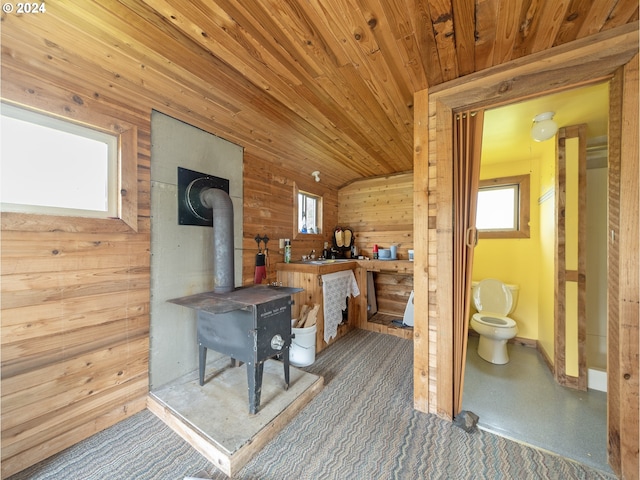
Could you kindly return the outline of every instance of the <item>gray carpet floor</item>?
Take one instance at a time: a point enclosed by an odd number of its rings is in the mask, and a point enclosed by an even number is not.
[[[412,365],[413,361],[412,342],[391,336],[356,330],[322,352],[307,370],[325,377],[325,388],[280,433],[241,470],[236,478],[265,480],[302,479],[606,479],[614,477],[568,459],[480,430],[470,434],[448,422],[413,409]],[[227,478],[149,412],[144,411],[14,476],[10,480],[33,479],[81,479],[85,480],[150,479],[182,479],[188,476],[205,476],[216,480]]]

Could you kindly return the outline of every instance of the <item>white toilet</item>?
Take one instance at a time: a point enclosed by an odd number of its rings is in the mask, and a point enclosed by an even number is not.
[[[505,364],[509,362],[506,341],[515,337],[518,331],[515,321],[507,316],[515,309],[518,293],[518,285],[508,285],[496,279],[485,279],[479,282],[473,282],[472,298],[478,312],[471,317],[470,325],[480,336],[477,352],[482,359],[494,364]]]

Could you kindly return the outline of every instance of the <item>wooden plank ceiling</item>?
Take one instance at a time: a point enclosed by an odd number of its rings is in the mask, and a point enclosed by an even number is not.
[[[48,11],[66,25],[81,29],[83,38],[90,37],[118,51],[118,55],[139,59],[140,68],[166,76],[181,86],[172,95],[194,94],[204,102],[207,115],[194,109],[182,116],[283,166],[305,173],[320,169],[323,181],[337,187],[359,178],[413,170],[413,93],[464,75],[638,20],[638,0],[225,0],[126,0],[92,3],[85,0],[69,0],[70,5],[58,8],[47,3]],[[174,103],[171,92],[164,92],[167,107]],[[134,73],[119,72],[135,84]],[[113,62],[115,57],[105,52],[103,62]],[[63,41],[57,33],[49,32],[52,41]],[[152,85],[150,78],[140,80]]]

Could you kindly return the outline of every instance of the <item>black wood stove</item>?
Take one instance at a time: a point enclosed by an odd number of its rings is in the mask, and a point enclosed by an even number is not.
[[[276,355],[281,355],[284,365],[285,389],[289,387],[289,350],[292,338],[291,327],[291,295],[303,290],[298,288],[258,285],[238,288],[228,293],[207,292],[185,297],[169,300],[169,302],[197,310],[197,338],[199,349],[199,384],[204,386],[204,378],[207,348],[231,356],[233,366],[237,360],[246,363],[248,384],[249,410],[252,415],[259,411],[264,361]]]

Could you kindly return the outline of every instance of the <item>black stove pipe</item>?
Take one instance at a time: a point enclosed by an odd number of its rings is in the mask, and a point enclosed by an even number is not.
[[[232,202],[228,194],[223,190],[216,188],[205,188],[200,193],[200,200],[204,206],[213,210],[213,259],[214,287],[213,291],[216,293],[227,293],[233,291],[235,287],[234,276],[234,230],[233,207]]]

